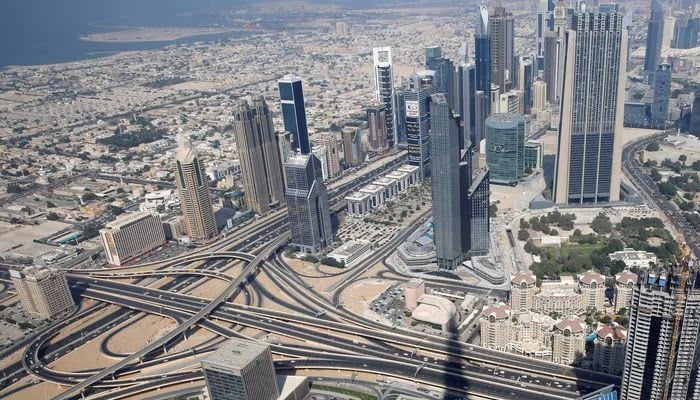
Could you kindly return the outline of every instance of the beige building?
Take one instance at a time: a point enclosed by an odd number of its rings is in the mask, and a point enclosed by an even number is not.
[[[118,219],[107,224],[105,228],[100,230],[100,236],[107,260],[109,264],[120,266],[125,262],[131,259],[154,249],[164,244],[166,240],[163,225],[158,214],[153,212],[138,212],[120,216]]]
[[[337,138],[335,134],[329,133],[324,133],[322,134],[314,135],[314,141],[320,145],[325,147],[326,151],[326,160],[328,173],[328,177],[331,178],[338,176],[341,172],[340,159],[340,152],[341,154],[340,145],[341,141]]]
[[[263,215],[269,213],[270,209],[285,203],[285,195],[283,180],[280,151],[277,143],[269,109],[262,96],[253,96],[250,103],[244,99],[238,101],[233,112],[232,123],[240,161],[243,185],[248,205],[256,214]]]
[[[526,311],[528,312],[513,312],[511,320],[509,351],[533,358],[545,360],[551,360],[552,338],[552,328],[555,322],[554,319],[547,315]]]
[[[605,291],[605,276],[592,270],[589,270],[579,276],[579,289],[581,293],[582,301],[582,305],[584,309],[604,310],[605,300],[606,302]]]
[[[426,293],[424,280],[416,278],[410,280],[406,283],[404,289],[406,310],[411,311],[418,306],[418,300]]]
[[[546,109],[547,105],[547,84],[543,81],[539,80],[534,82],[532,86],[533,96],[533,106],[532,108],[533,112],[537,112]]]
[[[217,236],[217,230],[209,189],[209,184],[203,163],[189,143],[182,142],[176,155],[175,178],[180,200],[180,205],[184,219],[185,230],[188,236],[194,240],[208,239]]]
[[[602,372],[615,375],[622,375],[624,367],[627,331],[620,325],[612,324],[603,326],[597,330],[594,344],[593,365],[593,369]]]
[[[536,279],[535,275],[529,272],[518,272],[511,277],[511,282],[510,305],[513,311],[528,311],[533,309],[535,296],[539,290],[536,284]]]
[[[560,319],[554,326],[554,332],[552,338],[552,361],[564,365],[570,365],[584,358],[585,353],[586,325],[584,321],[577,317]]]
[[[628,271],[624,271],[615,275],[614,303],[614,311],[617,312],[623,308],[629,309],[631,303],[633,290],[634,287],[637,282],[638,278],[637,274]]]
[[[75,305],[70,292],[63,270],[47,267],[33,266],[22,269],[10,269],[10,276],[25,311],[30,314],[43,318],[50,318],[61,312],[71,308]]]
[[[511,321],[511,310],[509,306],[503,303],[496,305],[488,306],[483,310],[480,325],[481,346],[492,349],[502,351],[508,351],[508,346],[510,341]]]
[[[541,292],[535,295],[535,311],[544,314],[556,313],[559,315],[575,315],[581,313],[583,310],[581,298],[580,294],[575,292],[572,288],[558,288],[544,289]]]

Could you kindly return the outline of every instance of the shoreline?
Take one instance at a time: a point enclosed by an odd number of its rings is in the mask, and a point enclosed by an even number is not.
[[[190,37],[237,32],[252,32],[256,31],[238,28],[193,28],[171,27],[133,27],[101,26],[101,28],[106,28],[117,29],[113,31],[94,33],[80,36],[80,41],[100,43],[134,43],[163,42],[174,41]]]

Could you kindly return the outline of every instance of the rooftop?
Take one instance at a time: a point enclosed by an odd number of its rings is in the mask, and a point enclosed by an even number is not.
[[[508,318],[510,316],[511,308],[504,303],[498,303],[500,304],[490,306],[485,308],[482,313],[484,316],[488,318],[492,316],[498,319]]]
[[[569,318],[564,318],[557,322],[555,325],[556,328],[562,331],[568,330],[573,333],[584,332],[586,325],[584,321],[577,317],[573,317]]]
[[[217,365],[224,367],[238,369],[242,369],[252,361],[265,352],[270,346],[257,342],[238,339],[231,339],[226,342],[215,351],[201,361]]]
[[[638,275],[630,271],[627,271],[627,270],[620,273],[616,274],[616,282],[626,285],[631,283],[632,284],[636,283],[638,279]]]
[[[134,212],[132,213],[128,213],[121,216],[117,219],[106,224],[105,229],[120,229],[127,225],[143,219],[159,215],[158,214],[149,212]]]
[[[527,272],[519,272],[515,274],[514,274],[512,278],[511,279],[511,283],[517,285],[519,285],[523,283],[532,284],[536,283],[536,277],[534,274]]]

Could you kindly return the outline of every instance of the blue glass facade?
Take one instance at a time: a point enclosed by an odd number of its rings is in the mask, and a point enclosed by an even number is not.
[[[523,116],[518,114],[496,114],[486,119],[486,162],[490,171],[490,178],[491,182],[508,185],[516,185],[519,179],[523,177],[524,167],[524,151],[526,122]]]
[[[408,163],[419,167],[420,171],[421,181],[430,177],[430,141],[429,137],[430,125],[430,96],[436,93],[436,88],[433,82],[433,71],[423,71],[422,73],[411,76],[408,87],[405,91],[405,124],[408,154]]]
[[[301,78],[286,76],[278,82],[279,88],[281,107],[285,130],[292,134],[293,143],[292,145],[295,150],[303,154],[307,154],[311,151],[309,140]]]

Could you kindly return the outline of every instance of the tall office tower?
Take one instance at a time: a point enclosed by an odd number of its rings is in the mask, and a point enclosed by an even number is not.
[[[566,38],[567,27],[570,16],[563,0],[558,0],[554,10],[554,31],[556,39],[556,43],[554,59],[554,86],[550,86],[548,81],[548,87],[552,87],[554,91],[554,95],[550,101],[553,101],[560,106],[562,99],[561,99],[564,82],[564,76],[566,64],[566,47],[567,43]]]
[[[556,93],[557,84],[558,62],[558,50],[559,48],[557,35],[553,32],[546,32],[544,40],[544,66],[543,79],[547,86],[547,100],[552,104],[558,104],[558,98],[560,94]]]
[[[502,90],[500,86],[492,84],[490,94],[490,105],[489,107],[491,115],[499,113],[500,107],[500,97]]]
[[[676,19],[674,15],[667,15],[664,19],[664,23],[663,27],[661,43],[662,49],[670,49],[674,36],[675,29]]]
[[[518,272],[513,275],[511,279],[510,294],[510,305],[513,310],[521,312],[525,312],[529,311],[533,308],[535,296],[538,292],[538,288],[536,282],[536,276],[529,271],[527,272]]]
[[[321,165],[322,173],[322,178],[324,182],[329,178],[328,164],[327,159],[327,150],[325,146],[314,146],[312,150],[312,154],[317,157]]]
[[[522,93],[521,104],[522,111],[525,115],[530,114],[533,102],[532,97],[532,88],[534,73],[533,63],[531,57],[519,57],[518,70],[517,89]]]
[[[302,154],[290,158],[285,166],[287,178],[287,204],[292,237],[291,244],[298,247],[303,253],[317,254],[332,244],[333,238],[328,197],[326,188],[322,181],[322,169],[319,161],[314,155]]]
[[[46,319],[51,318],[57,314],[74,306],[74,302],[65,277],[65,271],[56,268],[37,266],[33,266],[20,269],[9,269],[10,277],[24,309],[27,313]]]
[[[445,269],[453,269],[461,264],[469,250],[468,243],[466,249],[462,249],[462,237],[469,237],[463,233],[471,231],[466,218],[467,224],[463,225],[462,212],[467,213],[467,194],[468,182],[464,186],[460,181],[460,147],[458,131],[458,123],[443,93],[439,93],[432,96],[431,106],[431,172],[434,236],[438,268]],[[466,175],[469,180],[470,171]]]
[[[386,116],[386,108],[382,105],[372,105],[366,108],[366,118],[368,126],[369,142],[370,146],[373,151],[381,153],[388,150]]]
[[[429,130],[430,132],[430,111],[429,107],[430,97],[437,92],[434,83],[434,75],[433,71],[421,71],[412,75],[404,92],[405,96],[406,133],[408,148],[408,164],[420,167],[420,179],[424,180],[430,177]]]
[[[286,75],[278,81],[278,83],[282,113],[285,131],[290,132],[292,135],[294,150],[303,154],[308,154],[310,151],[310,145],[306,117],[302,83],[301,78],[291,75]]]
[[[477,119],[476,110],[476,72],[474,64],[461,64],[454,69],[455,76],[454,80],[455,86],[455,99],[456,103],[454,108],[460,114],[461,120],[459,128],[460,144],[460,149],[468,149],[477,140],[476,129]]]
[[[681,284],[683,280],[679,274],[671,272],[647,272],[634,286],[629,314],[629,326],[624,368],[621,386],[621,398],[626,400],[695,399],[699,396],[697,381],[698,342],[697,338],[700,325],[700,282],[696,271],[691,271],[684,289]]]
[[[441,48],[437,46],[425,48],[426,60],[425,65],[427,70],[431,70],[435,72],[434,77],[434,83],[437,88],[437,93],[445,93],[448,103],[452,107],[456,109],[457,105],[454,99],[454,86],[453,82],[454,76],[454,65],[451,60],[447,59],[442,56]]]
[[[395,132],[397,144],[397,148],[405,149],[407,148],[406,131],[405,122],[406,124],[405,105],[405,93],[403,89],[395,89],[394,95],[395,113]],[[387,128],[388,131],[388,125]]]
[[[485,129],[485,121],[488,116],[488,97],[483,91],[477,90],[475,94],[475,139],[473,145],[478,149],[482,140],[484,139],[486,134]]]
[[[163,245],[166,240],[163,225],[158,213],[154,212],[138,212],[122,215],[117,220],[107,223],[105,228],[100,230],[100,236],[107,260],[108,264],[120,266],[127,261]]]
[[[284,203],[284,192],[279,150],[276,142],[271,114],[262,96],[253,96],[251,105],[247,100],[238,100],[233,113],[232,122],[241,165],[242,179],[248,205],[256,214],[263,215],[268,213],[270,209]],[[280,90],[285,85],[280,82]]]
[[[387,123],[387,142],[390,148],[394,148],[396,139],[395,131],[396,123],[395,112],[396,108],[394,96],[394,83],[391,47],[381,47],[379,48],[373,48],[373,53],[376,99],[378,102],[384,105],[386,111]]]
[[[566,32],[566,69],[559,125],[554,183],[554,201],[558,204],[599,203],[619,201],[620,194],[623,112],[626,77],[627,30],[623,23],[623,15],[615,13],[606,14],[585,12],[572,15],[572,29]]]
[[[489,33],[489,17],[487,8],[482,0],[478,10],[474,39],[475,41],[475,64],[477,79],[476,89],[485,93],[489,93],[491,86],[491,41]],[[489,114],[487,109],[487,116]]]
[[[533,112],[540,111],[546,109],[547,105],[547,85],[544,81],[538,80],[532,84],[533,92],[533,105],[532,110]]]
[[[201,363],[210,400],[276,400],[280,394],[277,387],[276,376],[273,360],[269,345],[257,342],[238,339],[230,339],[216,350],[204,358]]]
[[[519,179],[523,178],[524,166],[524,153],[526,122],[522,114],[496,114],[486,119],[486,162],[490,171],[490,182],[495,183],[515,186]]]
[[[698,39],[698,35],[700,28],[700,18],[696,17],[693,17],[691,12],[686,11],[686,13],[680,16],[676,22],[674,30],[674,36],[671,47],[681,49],[689,49],[697,46]]]
[[[498,113],[523,114],[523,95],[521,91],[516,90],[513,90],[500,94],[499,98]]]
[[[690,121],[689,128],[689,133],[696,136],[700,136],[700,92],[695,92],[694,102],[691,111]]]
[[[544,39],[546,32],[552,31],[553,27],[553,20],[554,0],[539,0],[538,4],[537,25],[537,45],[535,57],[536,71],[542,71],[544,67]]]
[[[339,148],[339,144],[340,140],[332,133],[325,134],[321,134],[315,135],[315,142],[326,149],[326,160],[328,172],[328,176],[331,178],[338,176],[341,172],[340,157],[341,150]]]
[[[490,241],[490,220],[489,216],[490,196],[490,187],[489,171],[487,167],[479,170],[475,173],[467,194],[468,198],[468,208],[471,214],[470,224],[471,228],[471,250],[470,255],[474,256],[485,255],[489,253]]]
[[[493,13],[489,17],[488,31],[491,41],[490,61],[491,65],[491,83],[499,86],[504,91],[510,90],[512,86],[514,73],[513,63],[514,47],[514,21],[513,14],[505,9],[499,0],[494,7]]]
[[[658,129],[665,129],[669,118],[669,102],[671,91],[671,77],[672,69],[669,64],[660,64],[654,78],[654,94],[653,101],[650,112],[650,120],[652,125]]]
[[[658,0],[651,0],[651,15],[647,26],[646,47],[644,69],[649,76],[649,84],[653,84],[653,76],[657,69],[660,62],[660,56],[661,52],[664,27],[664,11]]]
[[[184,218],[185,232],[193,240],[209,239],[217,235],[217,228],[213,212],[208,179],[203,162],[188,142],[181,142],[176,155],[175,178],[179,193],[180,205]]]
[[[342,131],[345,164],[348,166],[359,166],[364,160],[364,154],[362,144],[361,130],[357,127],[345,127]]]

